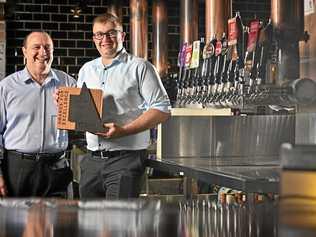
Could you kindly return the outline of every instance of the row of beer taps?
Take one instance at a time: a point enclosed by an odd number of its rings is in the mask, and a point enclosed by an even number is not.
[[[268,64],[273,65],[273,55],[276,47],[273,43],[273,27],[270,19],[265,25],[258,19],[253,19],[247,27],[243,25],[238,11],[235,17],[228,20],[228,34],[223,33],[222,38],[218,39],[214,36],[208,43],[203,39],[193,42],[193,44],[185,43],[182,46],[179,53],[178,62],[179,70],[177,82],[177,91],[176,106],[181,107],[191,104],[200,104],[204,107],[240,107],[246,104],[276,103],[281,101],[289,92],[288,88],[275,86],[267,83],[265,78]],[[270,66],[270,70],[275,68]]]

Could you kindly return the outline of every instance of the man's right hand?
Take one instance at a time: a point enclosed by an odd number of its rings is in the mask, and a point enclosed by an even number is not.
[[[7,190],[3,176],[0,176],[0,197],[6,197],[7,195]]]

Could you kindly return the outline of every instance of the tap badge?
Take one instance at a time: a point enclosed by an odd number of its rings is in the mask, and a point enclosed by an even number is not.
[[[215,56],[217,56],[221,54],[222,52],[222,42],[219,40],[217,40],[216,45],[215,52]]]
[[[228,51],[228,44],[227,40],[223,40],[222,42],[221,53],[223,55],[225,55]]]
[[[215,52],[215,49],[212,43],[211,42],[207,42],[209,43],[205,44],[203,51],[203,59],[209,58],[213,56]]]

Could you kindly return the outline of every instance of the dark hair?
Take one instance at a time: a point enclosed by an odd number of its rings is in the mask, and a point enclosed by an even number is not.
[[[45,35],[51,39],[53,43],[53,41],[51,37],[47,32],[43,31],[33,31],[31,32],[24,38],[23,43],[23,47],[26,48],[27,44],[27,42],[30,36],[34,33],[40,33]]]
[[[123,27],[121,22],[119,18],[117,16],[113,15],[110,13],[107,13],[103,14],[94,18],[93,23],[93,27],[95,23],[101,23],[106,24],[104,23],[112,22],[115,26],[115,27],[119,28],[120,31],[123,31]]]

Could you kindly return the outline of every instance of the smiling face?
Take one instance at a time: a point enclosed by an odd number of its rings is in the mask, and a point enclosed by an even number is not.
[[[28,70],[35,79],[39,76],[47,75],[49,73],[53,59],[53,44],[52,40],[48,34],[41,32],[32,32],[27,38],[25,44],[22,49],[24,56],[26,59],[26,66]]]
[[[99,52],[101,56],[104,63],[110,63],[112,59],[116,56],[118,52],[122,49],[125,36],[125,33],[118,27],[112,22],[108,22],[104,23],[100,22],[96,22],[93,26],[93,39],[97,49]]]

